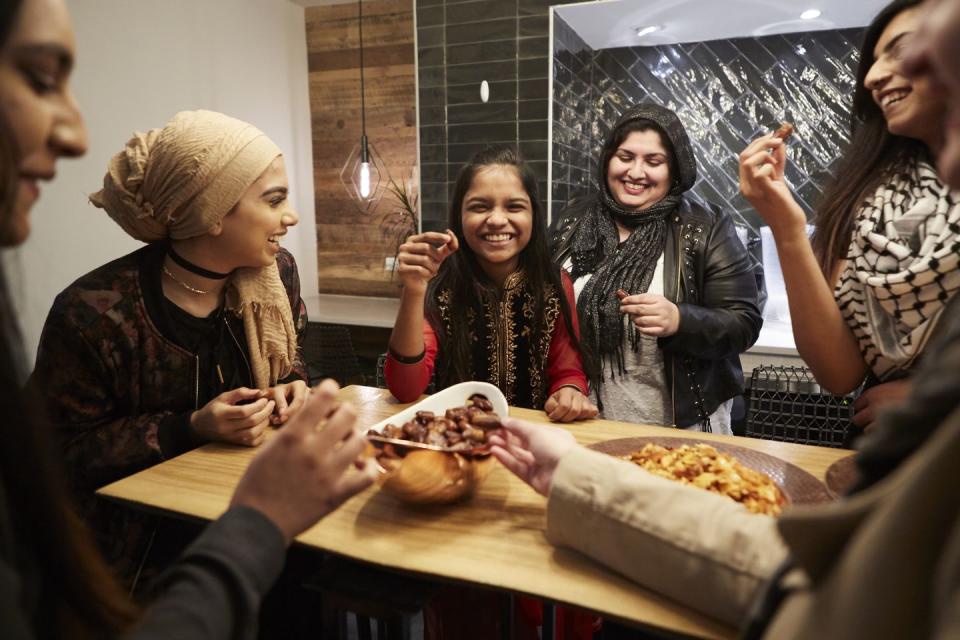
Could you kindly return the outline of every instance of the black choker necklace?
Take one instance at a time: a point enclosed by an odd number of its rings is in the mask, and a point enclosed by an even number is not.
[[[177,253],[169,243],[167,249],[167,253],[176,264],[190,272],[203,277],[216,280],[224,279],[230,276],[230,273],[221,273],[208,270],[201,267],[189,261]]]

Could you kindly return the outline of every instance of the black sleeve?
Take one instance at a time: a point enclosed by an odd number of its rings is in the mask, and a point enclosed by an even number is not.
[[[754,266],[745,248],[737,235],[730,216],[720,214],[708,238],[704,258],[705,262],[700,304],[679,303],[680,323],[676,334],[659,340],[660,347],[665,350],[706,359],[718,359],[735,356],[747,350],[757,340],[762,324]]]
[[[144,617],[126,637],[132,640],[147,640],[175,638],[182,640],[225,638],[256,638],[260,602],[281,571],[285,556],[285,544],[281,533],[273,523],[257,510],[244,507],[234,507],[209,526],[187,550],[177,564],[159,578],[157,588],[159,595],[145,613]]]
[[[195,434],[190,425],[191,411],[168,415],[161,419],[158,428],[158,444],[164,459],[169,459],[196,448],[207,441]]]
[[[118,378],[132,370],[131,349],[116,347],[122,341],[115,335],[90,339],[66,311],[71,303],[59,295],[44,325],[37,354],[35,368],[29,383],[40,395],[63,450],[64,461],[70,482],[78,491],[89,491],[158,463],[163,459],[158,442],[159,424],[172,412],[163,411],[130,415],[118,390]]]

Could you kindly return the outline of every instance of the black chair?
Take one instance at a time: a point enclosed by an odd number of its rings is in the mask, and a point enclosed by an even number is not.
[[[378,356],[376,369],[375,386],[386,390],[387,386],[384,372],[388,353],[384,352]]]
[[[375,627],[377,640],[412,640],[423,635],[423,609],[437,588],[432,584],[409,576],[381,570],[371,566],[334,556],[326,558],[324,569],[303,583],[306,589],[319,592],[321,607],[321,640],[347,638],[347,613],[353,613],[356,619],[358,640],[372,639]]]
[[[349,327],[344,325],[310,322],[302,346],[311,385],[325,378],[333,378],[342,386],[350,384],[364,384],[365,380],[355,351]]]

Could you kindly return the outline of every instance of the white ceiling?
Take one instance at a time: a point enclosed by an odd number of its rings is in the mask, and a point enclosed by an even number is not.
[[[610,0],[554,7],[555,11],[594,49],[630,46],[643,46],[769,35],[781,33],[864,27],[890,0]],[[813,20],[801,20],[800,15],[805,9],[820,9],[823,15]],[[640,38],[636,36],[637,28],[656,24],[661,30]]]

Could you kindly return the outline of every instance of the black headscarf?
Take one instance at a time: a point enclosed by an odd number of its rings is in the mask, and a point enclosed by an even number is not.
[[[673,111],[654,104],[643,104],[632,107],[619,117],[604,146],[598,164],[599,191],[594,203],[584,214],[572,238],[572,276],[574,280],[583,275],[593,274],[580,294],[577,304],[582,326],[584,342],[602,359],[601,380],[607,363],[611,363],[611,373],[622,372],[625,320],[620,311],[616,291],[621,288],[631,294],[642,293],[648,291],[658,259],[664,251],[668,218],[678,207],[683,193],[692,187],[696,179],[697,170],[689,139],[681,122]],[[616,150],[615,143],[622,128],[634,122],[646,122],[663,137],[664,146],[673,151],[670,163],[672,186],[663,199],[640,211],[625,210],[614,198],[607,187],[607,173],[609,162]],[[616,221],[633,230],[628,238],[621,246]],[[631,335],[632,348],[637,348],[637,335],[635,330]],[[615,358],[617,366],[615,371],[610,357]]]

